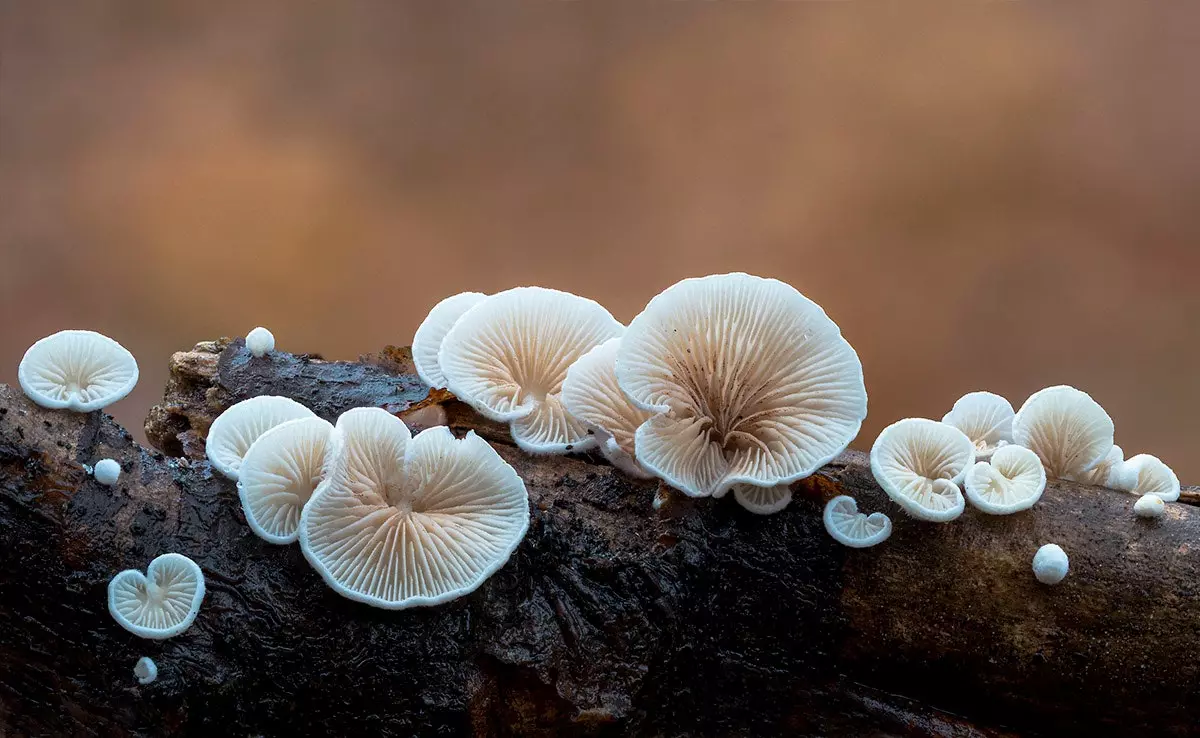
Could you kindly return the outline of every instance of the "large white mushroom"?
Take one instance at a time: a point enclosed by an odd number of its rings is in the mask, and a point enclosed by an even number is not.
[[[435,388],[445,388],[447,384],[445,376],[441,370],[438,357],[443,340],[460,317],[469,309],[487,297],[486,294],[475,292],[463,292],[443,299],[434,306],[418,328],[412,341],[412,355],[418,374],[425,383]]]
[[[1154,494],[1164,502],[1173,502],[1179,499],[1181,492],[1181,487],[1178,477],[1169,466],[1156,457],[1146,454],[1138,454],[1125,461],[1114,475],[1113,486],[1117,489],[1139,495]]]
[[[909,418],[897,422],[884,429],[877,438],[870,452],[870,464],[874,477],[890,498],[913,517],[933,522],[947,522],[960,516],[965,508],[965,500],[958,486],[970,465],[974,462],[975,446],[963,432],[952,426],[927,419]]]
[[[101,409],[127,396],[137,383],[139,372],[136,361],[130,352],[113,339],[96,332],[84,330],[64,330],[35,342],[25,353],[18,367],[18,380],[26,395],[37,404],[50,409],[66,409],[78,412],[89,412]]]
[[[1040,460],[1034,452],[1021,446],[1009,445],[996,450],[989,461],[978,461],[968,472],[964,480],[965,496],[975,507],[988,514],[1005,515],[1029,509],[1039,500],[1046,486],[1047,478]]]
[[[299,529],[302,552],[331,588],[345,597],[387,610],[440,604],[473,591],[504,564],[525,535],[529,523],[528,496],[522,479],[488,444],[472,432],[459,441],[444,427],[429,428],[412,439],[404,423],[380,408],[361,408],[348,411],[338,419],[332,469],[304,508]]]
[[[572,364],[563,383],[561,397],[567,412],[584,423],[597,436],[601,452],[614,466],[636,478],[646,478],[654,476],[636,463],[635,439],[636,429],[654,414],[632,404],[619,387],[615,367],[621,338],[612,338],[590,350]]]
[[[867,400],[860,360],[835,323],[813,302],[784,282],[737,273],[682,280],[655,297],[633,321],[621,340],[615,368],[620,386],[632,403],[655,414],[638,428],[634,439],[638,463],[689,496],[722,496],[739,483],[765,488],[788,484],[809,475],[843,451],[858,432],[866,414]]]
[[[244,400],[230,407],[215,419],[210,428],[206,441],[206,453],[214,468],[230,479],[236,481],[244,457],[254,442],[267,431],[285,422],[314,416],[313,412],[299,403],[286,397],[265,395]]]
[[[251,445],[240,465],[237,486],[246,521],[256,535],[270,543],[281,544],[291,543],[297,540],[301,510],[323,478],[333,429],[333,425],[321,418],[313,416],[285,422],[265,432]]]
[[[188,557],[174,552],[158,556],[151,562],[145,574],[137,570],[125,570],[116,575],[108,584],[108,606],[110,614],[123,628],[142,638],[163,639],[178,635],[190,627],[198,612],[205,593],[204,576],[199,566]]]
[[[592,447],[597,442],[584,423],[568,413],[561,402],[561,389],[570,365],[590,350],[608,339],[622,335],[623,326],[599,303],[569,293],[537,287],[522,287],[495,294],[477,303],[460,317],[442,341],[438,362],[451,392],[487,418],[509,423],[511,435],[521,448],[532,453],[563,453]]]
[[[952,410],[943,417],[942,422],[955,427],[964,432],[976,447],[976,459],[988,459],[999,448],[1010,443],[1012,439],[1011,429],[1014,412],[1010,403],[1003,397],[990,392],[979,391],[968,393],[955,402]]]
[[[1041,460],[1049,478],[1079,478],[1102,462],[1113,448],[1114,426],[1112,420],[1100,405],[1086,393],[1072,387],[1063,385],[1043,389],[1030,396],[1015,415],[1012,426],[1014,442],[1035,452]]]

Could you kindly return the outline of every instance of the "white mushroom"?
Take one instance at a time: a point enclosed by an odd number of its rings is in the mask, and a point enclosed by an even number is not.
[[[739,483],[733,486],[734,498],[743,508],[752,513],[762,515],[770,515],[781,511],[786,508],[792,499],[792,493],[789,485],[785,484],[768,487],[761,487]]]
[[[150,564],[145,575],[137,570],[123,570],[111,580],[108,587],[108,606],[110,614],[123,628],[142,638],[155,639],[170,638],[187,630],[196,617],[205,593],[204,577],[200,567],[187,557],[176,553],[168,553],[155,558]]]
[[[621,342],[615,367],[620,387],[634,404],[656,414],[637,429],[635,445],[638,463],[689,496],[723,496],[738,482],[765,488],[790,483],[807,476],[839,454],[857,434],[866,415],[867,400],[860,361],[835,324],[818,305],[784,282],[737,273],[682,280],[655,297],[630,325]]]
[[[96,463],[93,471],[93,475],[97,482],[106,486],[113,486],[118,482],[121,472],[121,468],[118,462],[110,458],[100,460]]]
[[[148,657],[142,656],[136,663],[133,672],[139,684],[144,685],[150,684],[156,680],[158,672],[157,666],[153,660]]]
[[[564,292],[536,287],[522,287],[485,298],[461,316],[443,340],[438,361],[451,392],[489,419],[509,423],[512,437],[523,450],[533,453],[563,453],[592,447],[596,441],[582,422],[569,414],[562,405],[560,394],[569,366],[590,349],[622,333],[623,327],[597,302]]]
[[[1156,457],[1146,454],[1139,454],[1125,461],[1115,475],[1114,487],[1137,495],[1154,494],[1165,502],[1175,502],[1180,498],[1181,486],[1177,476],[1170,467]]]
[[[486,294],[475,292],[463,292],[444,299],[435,305],[418,328],[413,338],[411,347],[413,359],[419,376],[427,384],[435,388],[445,388],[447,383],[438,361],[438,355],[444,338],[461,316],[472,307],[487,297]]]
[[[300,541],[302,552],[331,588],[347,598],[388,609],[440,604],[473,591],[505,563],[525,535],[529,522],[528,499],[523,481],[491,446],[472,432],[458,441],[446,427],[429,428],[412,439],[403,423],[383,410],[360,407],[339,417],[332,470],[302,511]]]
[[[1162,517],[1165,513],[1165,503],[1158,495],[1151,493],[1147,493],[1139,498],[1135,503],[1133,507],[1136,516],[1143,518],[1157,518]]]
[[[285,422],[267,431],[253,443],[243,459],[239,472],[238,491],[247,523],[256,535],[270,543],[287,544],[297,540],[301,510],[323,478],[333,426],[323,419],[314,416]]]
[[[1004,397],[988,392],[981,391],[966,394],[956,401],[951,411],[943,417],[942,422],[957,428],[965,433],[975,446],[977,459],[987,459],[999,448],[1012,442],[1011,426],[1014,413],[1012,406]]]
[[[967,473],[964,482],[965,496],[975,507],[988,514],[1006,515],[1031,508],[1041,497],[1047,482],[1045,471],[1040,460],[1034,452],[1021,446],[1009,445],[996,450],[989,461],[978,461]]]
[[[1032,570],[1037,580],[1042,583],[1052,585],[1059,583],[1067,576],[1069,569],[1069,563],[1068,556],[1061,547],[1052,543],[1044,545],[1036,552],[1032,562]]]
[[[612,338],[590,350],[571,365],[562,386],[561,399],[568,413],[581,421],[598,436],[602,453],[616,467],[636,478],[648,478],[654,476],[636,463],[635,440],[636,429],[654,414],[632,404],[619,387],[615,366],[621,338]]]
[[[1096,486],[1114,487],[1120,470],[1124,462],[1123,451],[1119,445],[1114,445],[1107,455],[1093,468],[1080,474],[1074,474],[1067,477],[1075,481]]]
[[[96,332],[84,330],[64,330],[37,341],[25,352],[18,369],[18,380],[26,395],[37,404],[50,409],[67,409],[78,412],[89,412],[101,409],[127,396],[137,383],[139,373],[136,361],[130,352],[113,339]]]
[[[859,512],[856,501],[851,496],[841,495],[830,500],[824,508],[823,521],[827,532],[838,542],[853,548],[864,548],[874,546],[886,540],[892,532],[892,524],[890,518],[881,512],[876,512],[869,515]]]
[[[253,443],[266,431],[287,421],[314,416],[313,412],[299,403],[282,396],[259,396],[234,404],[215,419],[210,428],[206,441],[206,454],[215,468],[227,477],[236,481],[243,458]]]
[[[247,348],[254,357],[260,358],[269,352],[273,351],[275,347],[275,339],[272,333],[267,329],[261,326],[253,329],[246,335],[245,342]]]
[[[965,500],[958,486],[974,459],[975,447],[963,432],[949,425],[927,419],[909,418],[897,422],[884,429],[877,438],[870,452],[871,469],[874,477],[890,498],[913,517],[933,522],[947,522],[961,515],[965,506]]]
[[[1078,477],[1093,469],[1110,453],[1113,445],[1114,426],[1111,419],[1101,406],[1086,393],[1069,386],[1055,386],[1038,391],[1028,398],[1013,419],[1013,438],[1015,443],[1033,450],[1040,458],[1049,478]]]

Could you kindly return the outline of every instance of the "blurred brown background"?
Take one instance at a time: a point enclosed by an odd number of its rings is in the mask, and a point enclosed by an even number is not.
[[[867,448],[879,428],[904,415],[939,417],[962,392],[987,387],[1019,403],[1040,386],[1068,382],[1089,391],[1108,408],[1125,451],[1159,454],[1188,481],[1200,479],[1200,387],[1193,366],[1200,355],[1200,300],[1195,289],[1200,237],[1200,4],[905,3],[724,0],[407,2],[49,2],[0,0],[0,380],[12,382],[26,345],[60,328],[87,327],[115,336],[138,356],[144,377],[134,395],[111,409],[133,430],[161,391],[169,353],[203,339],[269,326],[282,348],[347,359],[390,343],[407,343],[428,307],[452,292],[542,283],[594,297],[627,322],[654,293],[685,276],[739,269],[786,280],[826,307],[862,356],[871,400],[869,421],[856,445]]]

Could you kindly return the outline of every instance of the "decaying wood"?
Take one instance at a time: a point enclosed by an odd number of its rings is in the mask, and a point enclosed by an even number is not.
[[[106,415],[47,411],[0,385],[0,735],[498,735],[1095,736],[1190,735],[1200,704],[1198,510],[1173,504],[1162,521],[1136,520],[1129,494],[1054,482],[1034,511],[1001,518],[969,512],[951,525],[925,524],[902,516],[872,481],[863,455],[851,451],[796,488],[796,501],[781,514],[758,518],[729,500],[690,500],[673,493],[656,512],[657,484],[630,480],[593,457],[534,458],[512,447],[504,430],[417,381],[402,349],[348,364],[280,353],[252,360],[240,341],[203,344],[175,356],[166,396],[147,421],[147,435],[164,453],[141,448]],[[470,596],[437,608],[385,613],[329,592],[295,546],[272,546],[252,536],[241,515],[234,486],[203,461],[203,438],[211,419],[233,402],[264,393],[291,395],[331,420],[350,406],[379,405],[419,423],[440,421],[487,436],[527,482],[532,504],[530,533],[507,566]],[[137,639],[106,614],[105,589],[110,576],[169,550],[187,554],[204,568],[209,592],[193,628],[164,642]],[[819,515],[824,500],[842,492],[892,516],[896,530],[888,543],[862,552],[844,548],[825,535]],[[1037,584],[1028,568],[1034,551],[1045,542],[1058,542],[1071,556],[1072,574],[1056,588]],[[124,473],[116,488],[100,487],[82,468],[105,456],[120,460]],[[158,661],[159,681],[138,687],[131,668],[142,654]]]

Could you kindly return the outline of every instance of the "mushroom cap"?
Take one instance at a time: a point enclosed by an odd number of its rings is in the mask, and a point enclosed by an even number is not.
[[[259,326],[250,331],[246,336],[245,341],[247,347],[253,356],[261,358],[267,353],[274,350],[275,346],[275,339],[272,333],[266,328]]]
[[[110,614],[124,628],[139,637],[158,640],[173,637],[188,629],[196,617],[205,593],[204,576],[199,566],[188,557],[175,553],[167,553],[155,558],[150,564],[145,575],[137,570],[125,570],[116,575],[108,584],[108,605]]]
[[[1039,548],[1032,560],[1032,569],[1037,580],[1042,583],[1052,585],[1061,582],[1066,576],[1069,570],[1069,559],[1064,550],[1056,544],[1050,543]]]
[[[996,515],[1007,515],[1031,508],[1041,497],[1047,482],[1045,471],[1038,456],[1030,450],[1020,446],[1011,445],[998,448],[993,454],[990,461],[978,461],[967,473],[964,480],[966,498],[977,508],[986,513]]]
[[[158,671],[157,667],[154,661],[148,657],[143,656],[139,658],[134,667],[133,672],[139,684],[146,685],[156,680]]]
[[[111,458],[107,458],[101,460],[96,463],[93,471],[93,475],[97,482],[106,486],[112,486],[116,484],[119,479],[121,472],[120,464]]]
[[[654,414],[633,405],[621,390],[617,380],[615,366],[621,338],[614,337],[591,349],[571,365],[562,386],[561,399],[568,413],[584,423],[589,430],[598,435],[602,453],[613,465],[634,476],[641,478],[654,476],[636,464],[635,435],[638,427]]]
[[[1115,476],[1115,485],[1117,489],[1139,495],[1154,494],[1165,502],[1175,502],[1180,498],[1181,487],[1178,477],[1169,466],[1156,457],[1146,454],[1138,454],[1125,461],[1119,468]]]
[[[787,484],[808,476],[843,451],[858,432],[866,415],[867,399],[861,364],[853,349],[821,307],[784,282],[737,273],[685,279],[655,296],[622,336],[615,367],[619,385],[633,404],[657,414],[638,427],[635,440],[638,463],[689,496],[722,496],[738,482],[763,487]]]
[[[445,388],[448,384],[439,364],[438,355],[445,337],[461,316],[488,295],[476,292],[462,292],[443,299],[434,306],[418,328],[412,340],[411,351],[418,375],[428,385],[435,388]]]
[[[1012,420],[1015,412],[1008,400],[1001,396],[985,391],[967,393],[955,402],[952,410],[943,417],[942,422],[957,428],[965,433],[975,446],[977,459],[987,459],[1000,447],[1012,442]]]
[[[313,412],[299,403],[286,397],[265,395],[244,400],[230,407],[215,419],[210,428],[206,441],[206,453],[213,466],[228,478],[236,481],[243,458],[255,441],[268,430],[287,421],[315,416]]]
[[[237,487],[246,521],[256,535],[270,543],[279,544],[293,543],[297,538],[301,511],[324,476],[330,442],[334,426],[321,418],[314,416],[285,422],[265,432],[250,446],[240,467]]]
[[[1081,483],[1112,488],[1116,483],[1116,477],[1124,462],[1123,448],[1114,444],[1108,454],[1096,465],[1091,469],[1080,474],[1072,474],[1067,478]]]
[[[537,287],[520,287],[485,298],[463,314],[443,339],[438,361],[450,391],[489,419],[510,423],[510,434],[521,448],[529,453],[563,453],[592,447],[596,442],[581,421],[568,414],[559,396],[570,365],[595,346],[621,334],[624,329],[605,308],[594,301],[565,292]]]
[[[360,407],[339,417],[332,469],[301,513],[300,545],[305,556],[333,590],[350,599],[388,610],[439,604],[471,592],[503,565],[525,535],[529,522],[528,497],[523,481],[489,444],[471,432],[458,441],[446,427],[429,428],[412,439],[403,423],[383,410]]]
[[[760,487],[740,483],[733,486],[734,498],[743,508],[752,513],[760,515],[770,515],[781,511],[788,506],[792,499],[792,493],[789,485],[785,484],[769,487]]]
[[[64,330],[39,340],[27,350],[19,365],[18,380],[25,394],[38,405],[52,409],[66,409],[78,412],[89,412],[101,409],[127,396],[137,383],[139,372],[134,356],[116,341],[99,333],[86,330]]]
[[[974,460],[975,446],[963,432],[955,427],[928,419],[908,418],[896,422],[884,429],[877,438],[870,452],[871,467],[874,477],[890,498],[913,517],[933,522],[947,522],[961,515],[965,507],[965,500],[958,486]]]
[[[823,514],[823,521],[826,529],[830,536],[843,545],[854,548],[864,548],[874,546],[886,540],[892,532],[891,518],[880,512],[869,514],[859,512],[856,500],[846,494],[832,498],[826,505]]]
[[[1014,417],[1012,427],[1014,443],[1032,449],[1040,458],[1049,478],[1065,478],[1082,475],[1100,463],[1110,452],[1113,445],[1114,423],[1102,407],[1086,393],[1069,386],[1061,385],[1040,390],[1029,397]]]
[[[1139,498],[1135,503],[1133,507],[1135,513],[1138,517],[1145,518],[1157,518],[1162,517],[1165,513],[1165,504],[1162,498],[1153,493],[1147,493]]]

